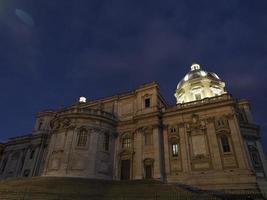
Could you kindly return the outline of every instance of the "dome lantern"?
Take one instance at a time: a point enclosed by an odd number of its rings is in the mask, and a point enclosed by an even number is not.
[[[193,63],[191,66],[191,71],[198,70],[200,69],[200,65],[196,63]]]

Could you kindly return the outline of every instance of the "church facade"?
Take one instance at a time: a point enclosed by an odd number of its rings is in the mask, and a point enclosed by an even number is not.
[[[235,100],[225,89],[225,83],[214,73],[202,70],[198,64],[193,64],[190,70],[178,84],[175,91],[176,105],[169,106],[160,93],[158,84],[154,82],[142,85],[132,91],[93,101],[86,102],[86,98],[82,97],[74,105],[56,110],[48,110],[37,113],[35,126],[32,134],[11,138],[5,143],[0,145],[0,179],[22,176],[47,176],[78,177],[100,179],[119,180],[155,179],[170,182],[174,182],[196,186],[207,189],[237,189],[256,190],[266,179],[267,171],[265,157],[260,140],[259,126],[254,124],[251,114],[248,100]]]

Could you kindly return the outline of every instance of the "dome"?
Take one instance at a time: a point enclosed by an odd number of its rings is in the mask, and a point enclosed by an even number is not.
[[[199,64],[194,63],[191,65],[191,69],[178,84],[177,87],[176,91],[175,96],[177,100],[177,103],[183,103],[198,100],[209,97],[217,96],[225,93],[224,88],[225,84],[219,77],[216,73],[212,72],[208,72],[204,70],[202,70]]]
[[[201,69],[200,70],[200,65],[198,64],[192,64],[191,69],[191,71],[187,73],[183,79],[178,83],[177,88],[178,89],[182,86],[184,82],[191,81],[189,80],[196,79],[206,77],[206,78],[213,79],[217,81],[221,81],[221,80],[217,74],[212,72],[208,72]]]

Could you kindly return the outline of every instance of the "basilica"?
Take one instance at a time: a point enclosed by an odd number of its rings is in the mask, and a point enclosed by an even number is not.
[[[96,179],[117,180],[155,179],[171,183],[179,183],[199,187],[204,189],[233,190],[257,190],[266,184],[267,167],[264,154],[260,140],[259,126],[254,123],[251,115],[249,102],[244,99],[236,99],[229,94],[225,87],[225,83],[216,73],[205,71],[199,64],[193,63],[187,74],[180,80],[174,92],[176,100],[176,105],[169,105],[160,93],[158,84],[153,82],[141,85],[132,91],[88,102],[85,97],[80,97],[73,105],[55,110],[45,110],[37,113],[35,125],[31,134],[9,139],[6,143],[0,144],[0,179],[6,179],[12,177],[52,176],[65,177],[79,177]]]

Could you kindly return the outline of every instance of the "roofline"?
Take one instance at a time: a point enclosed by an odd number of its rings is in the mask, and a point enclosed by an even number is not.
[[[123,92],[118,93],[114,95],[102,97],[91,100],[85,103],[85,105],[88,104],[95,103],[101,101],[103,101],[111,99],[118,98],[130,95],[134,95],[135,94],[137,90],[139,90],[149,87],[156,86],[157,88],[159,87],[157,82],[155,81],[151,81],[153,82],[144,83],[136,87],[135,88],[135,89],[130,90]],[[70,107],[76,105],[76,103],[75,103],[72,105],[66,107]]]
[[[22,135],[14,137],[8,138],[8,142],[16,139],[21,139],[26,137],[30,137],[33,135],[31,134],[24,134],[26,135]]]

